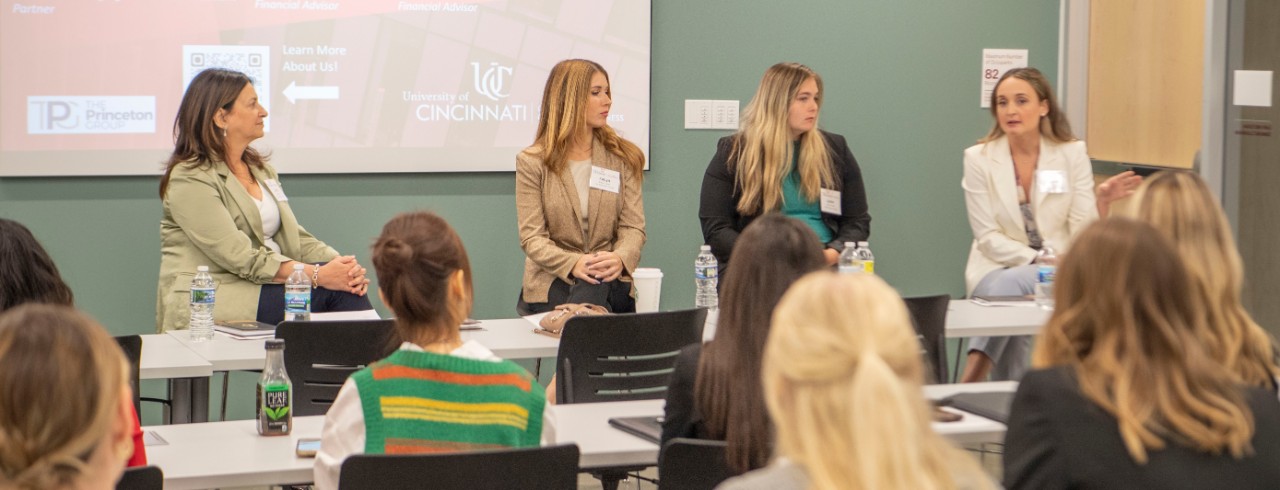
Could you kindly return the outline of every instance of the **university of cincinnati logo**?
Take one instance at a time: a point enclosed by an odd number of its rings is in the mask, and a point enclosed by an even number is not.
[[[507,66],[503,66],[496,62],[491,62],[486,70],[482,71],[480,63],[476,62],[472,62],[474,77],[474,83],[476,91],[494,101],[505,98],[509,96],[506,85],[508,79],[513,72],[513,68]]]

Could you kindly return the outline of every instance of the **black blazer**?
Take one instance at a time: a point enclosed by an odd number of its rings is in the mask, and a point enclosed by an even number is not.
[[[702,345],[700,342],[684,347],[677,356],[670,384],[667,391],[664,418],[659,448],[664,447],[667,441],[676,438],[706,438],[703,417],[696,409],[694,389]]]
[[[1011,409],[1004,456],[1004,487],[1010,490],[1029,489],[1225,489],[1236,490],[1280,488],[1280,403],[1275,392],[1257,388],[1246,388],[1245,395],[1253,414],[1256,427],[1252,443],[1254,454],[1239,460],[1225,454],[1215,456],[1169,442],[1164,450],[1149,452],[1149,461],[1144,465],[1136,464],[1125,448],[1114,417],[1083,396],[1072,370],[1066,366],[1028,372],[1021,381]]]
[[[705,243],[709,244],[723,271],[729,260],[731,251],[739,235],[758,215],[740,215],[737,210],[737,204],[741,194],[734,172],[729,169],[728,162],[735,136],[730,135],[719,139],[716,153],[708,165],[702,184],[699,215]],[[842,214],[839,216],[823,213],[824,223],[834,231],[834,238],[826,244],[827,248],[842,250],[844,241],[865,241],[869,236],[870,217],[860,169],[843,136],[823,131],[823,135],[833,158],[841,192]]]

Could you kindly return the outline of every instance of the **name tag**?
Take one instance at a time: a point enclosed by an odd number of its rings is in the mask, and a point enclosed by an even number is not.
[[[591,166],[592,173],[589,182],[589,187],[613,193],[619,193],[620,189],[620,172],[596,166]]]
[[[1036,174],[1036,180],[1039,191],[1045,194],[1058,194],[1067,192],[1067,179],[1065,171],[1059,170],[1038,170]]]
[[[820,205],[822,213],[837,215],[842,215],[842,211],[841,192],[829,189],[821,189],[820,194]]]
[[[265,179],[264,182],[265,186],[278,202],[282,202],[289,201],[278,181],[271,179]]]

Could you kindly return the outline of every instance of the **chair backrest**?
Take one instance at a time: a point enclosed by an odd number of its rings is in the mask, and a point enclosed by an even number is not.
[[[162,490],[164,485],[162,470],[156,466],[127,468],[116,485],[116,490]]]
[[[661,452],[658,466],[659,472],[659,490],[712,490],[720,483],[737,474],[728,467],[726,460],[726,443],[722,441],[676,438],[667,442]]]
[[[117,342],[120,346],[125,356],[129,363],[130,375],[130,385],[132,389],[135,412],[141,414],[139,385],[140,383],[140,361],[142,349],[142,340],[140,335],[127,335],[114,337]]]
[[[580,449],[576,444],[461,453],[400,455],[352,455],[343,462],[338,486],[339,490],[389,490],[430,488],[440,490],[529,488],[534,489],[576,489]]]
[[[284,358],[287,372],[293,385],[294,395],[293,411],[296,416],[324,415],[333,402],[341,386],[352,373],[365,366],[384,357],[396,348],[392,339],[395,334],[392,320],[359,320],[349,321],[280,322],[275,332],[276,338],[285,340]]]
[[[567,321],[563,330],[557,357],[556,403],[564,404],[665,398],[675,360],[682,347],[701,341],[707,309],[698,308],[677,311],[589,316],[577,316]]]
[[[947,294],[941,295],[903,298],[912,319],[916,331],[921,341],[926,367],[926,371],[932,379],[926,381],[930,383],[945,383],[949,381],[946,357],[945,338],[946,315],[951,297]]]

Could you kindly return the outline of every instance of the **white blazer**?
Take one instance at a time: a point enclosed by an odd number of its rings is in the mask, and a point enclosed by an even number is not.
[[[1007,137],[1003,136],[992,141],[967,148],[964,153],[964,175],[962,181],[970,226],[974,237],[965,273],[966,291],[970,295],[981,280],[994,270],[1028,264],[1036,257],[1037,251],[1029,247],[1023,218],[1019,208],[1014,167]],[[1031,202],[1038,228],[1045,241],[1052,244],[1058,254],[1065,252],[1072,238],[1097,217],[1092,167],[1083,140],[1060,144],[1041,137],[1037,171],[1054,170],[1064,171],[1066,176],[1066,191],[1062,193],[1043,193],[1035,181],[1031,186]]]

